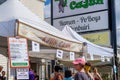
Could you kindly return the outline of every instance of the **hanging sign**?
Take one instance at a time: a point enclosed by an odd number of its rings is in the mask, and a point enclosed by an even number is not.
[[[106,59],[109,63],[110,62],[110,58],[107,57]]]
[[[32,51],[39,52],[40,51],[40,47],[39,43],[32,41]]]
[[[93,54],[90,54],[90,60],[94,60],[94,58]]]
[[[104,62],[105,62],[105,57],[103,56],[101,56],[101,61]]]
[[[63,57],[63,51],[62,50],[58,50],[57,48],[57,52],[56,57],[62,59]]]
[[[70,52],[70,60],[75,60],[75,53],[74,52]]]
[[[74,52],[80,52],[82,48],[82,43],[75,40],[71,40],[66,38],[63,38],[57,35],[55,35],[49,32],[45,32],[44,30],[37,28],[34,26],[30,27],[32,26],[26,24],[22,22],[19,22],[18,30],[17,33],[18,31],[18,36],[24,37],[30,40],[35,41],[46,46],[52,47],[63,50]],[[46,26],[42,24],[40,25],[38,26],[41,27]]]
[[[29,69],[25,68],[27,69],[23,68],[18,68],[20,69],[16,69],[17,73],[17,79],[23,79],[21,80],[25,79],[29,79]]]
[[[24,68],[22,67],[28,68],[29,67],[29,63],[28,50],[27,43],[27,39],[23,38],[21,38],[9,37],[8,40],[8,48],[10,63],[10,67],[13,68]]]

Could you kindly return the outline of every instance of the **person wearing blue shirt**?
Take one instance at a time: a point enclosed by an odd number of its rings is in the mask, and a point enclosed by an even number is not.
[[[35,78],[34,73],[32,69],[29,69],[29,80],[35,80]]]
[[[64,80],[75,80],[72,78],[72,74],[70,70],[65,70],[65,75]]]

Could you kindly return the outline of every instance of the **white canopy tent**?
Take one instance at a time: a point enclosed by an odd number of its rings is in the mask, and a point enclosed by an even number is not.
[[[11,36],[16,36],[16,19],[20,20],[19,21],[31,26],[32,26],[37,29],[46,32],[44,33],[48,33],[57,37],[70,41],[77,43],[81,45],[81,42],[85,42],[84,39],[79,40],[75,38],[76,39],[72,39],[75,37],[65,37],[67,36],[65,32],[65,34],[55,28],[39,18],[33,13],[23,5],[20,1],[16,0],[7,0],[6,2],[1,5],[0,6],[0,36],[6,36],[4,37]],[[93,49],[89,50],[90,53],[92,51],[91,55],[95,54],[98,55],[108,56],[112,56],[113,55],[107,53],[111,52],[109,53],[112,53],[112,49],[106,48],[105,50],[103,49],[105,53],[98,52],[98,49],[99,51],[102,50],[101,47],[94,45],[90,44],[93,46]],[[56,50],[49,50],[49,51],[45,49],[43,50],[40,51],[42,52],[37,52],[36,55],[32,55],[36,53],[31,51],[30,52],[30,56],[34,57],[38,57],[39,56],[41,58],[43,58],[43,55],[45,59],[46,58],[47,58],[49,57],[45,57],[46,54],[45,54],[43,53],[47,53],[47,54],[50,53],[52,54],[50,58],[48,59],[52,59],[56,57],[55,56]],[[95,47],[98,48],[96,51]],[[66,52],[68,56],[68,54],[66,51],[65,54]],[[42,54],[37,54],[40,53]],[[89,43],[88,41],[87,43]],[[107,52],[108,50],[109,52]],[[46,51],[48,52],[45,52]],[[66,60],[66,57],[65,58]]]
[[[62,32],[66,34],[70,37],[75,39],[81,42],[86,42],[87,44],[87,50],[91,57],[94,55],[97,55],[103,57],[108,57],[109,58],[113,56],[113,49],[105,47],[102,47],[92,43],[85,39],[74,31],[68,26],[66,25],[62,31]]]
[[[37,17],[37,16],[28,9],[18,0],[7,0],[6,2],[1,5],[0,6],[0,36],[5,36],[3,37],[12,36],[16,36],[16,28],[17,30],[19,23],[17,26],[16,24],[16,20],[18,20],[18,22],[23,23],[22,25],[18,27],[21,28],[21,26],[24,26],[24,27],[28,26],[34,28],[39,31],[44,32],[42,33],[47,34],[47,37],[51,36],[53,39],[53,37],[59,40],[60,40],[59,43],[63,41],[64,42],[65,40],[65,43],[72,43],[71,49],[73,45],[74,46],[75,46],[77,47],[72,49],[75,49],[72,51],[80,52],[82,47],[82,43],[72,38],[65,36],[65,34],[55,28],[46,22]],[[50,47],[53,47],[53,45],[51,46],[50,44]],[[68,51],[71,50],[70,47]],[[61,46],[60,49],[63,49]],[[23,24],[27,24],[25,25],[23,25]]]

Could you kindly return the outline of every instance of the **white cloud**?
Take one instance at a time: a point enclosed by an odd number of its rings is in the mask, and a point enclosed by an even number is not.
[[[46,18],[50,17],[51,13],[50,10],[51,12],[50,7],[52,5],[48,4],[50,5],[46,5],[44,9],[45,17]]]

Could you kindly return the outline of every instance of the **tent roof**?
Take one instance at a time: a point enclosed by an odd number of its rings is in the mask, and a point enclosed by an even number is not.
[[[73,51],[80,52],[82,47],[82,43],[72,38],[68,37],[66,37],[68,36],[57,29],[41,19],[24,6],[19,0],[7,0],[6,2],[1,5],[0,6],[0,29],[1,27],[0,31],[0,35],[3,36],[15,36],[16,34],[16,20],[15,22],[16,18],[19,22],[27,24],[27,26],[31,26],[40,31],[45,33],[46,34],[48,35],[44,37],[46,37],[51,35],[53,37],[58,39],[55,39],[59,41],[60,42],[58,43],[63,42],[67,41],[66,42],[66,43],[70,43],[71,44],[69,49],[65,48],[70,51]],[[56,46],[56,45],[51,47],[55,47],[58,48],[60,47],[57,46],[57,47]],[[60,48],[61,49],[62,49],[64,48]],[[73,49],[75,50],[70,50]],[[61,44],[57,44],[59,45]],[[74,49],[73,47],[74,45]],[[77,45],[79,46],[76,46]]]
[[[32,22],[34,19],[34,22],[38,22],[40,19],[28,9],[19,1],[17,0],[7,0],[7,1],[0,5],[0,36],[15,36],[15,21],[16,19],[20,19],[30,21]]]
[[[67,34],[68,36],[73,38],[81,42],[86,42],[87,44],[87,49],[89,54],[91,55],[95,54],[94,55],[104,56],[111,57],[113,56],[113,49],[105,47],[102,47],[92,43],[85,39],[74,31],[68,26],[65,26],[62,32]]]
[[[7,1],[0,5],[0,22],[3,21],[8,21],[14,19],[23,19],[32,20],[30,21],[34,20],[35,22],[39,21],[39,18],[27,8],[19,1],[17,0],[7,0]]]
[[[57,36],[61,38],[70,39],[68,40],[74,41],[79,43],[81,43],[76,40],[69,37],[64,36],[65,34],[60,31],[46,22],[39,18],[33,13],[23,5],[20,1],[16,0],[7,0],[6,2],[1,5],[0,6],[0,19],[1,27],[3,22],[4,24],[4,26],[8,26],[10,28],[12,27],[7,25],[9,24],[7,23],[10,22],[9,25],[10,23],[13,24],[9,21],[18,19],[20,21],[35,27],[36,28],[42,30],[46,32],[48,32],[53,35]],[[9,37],[9,34],[8,35]]]

